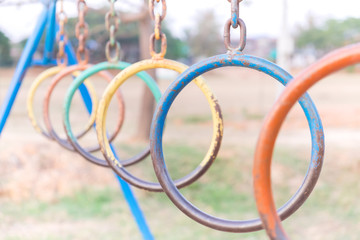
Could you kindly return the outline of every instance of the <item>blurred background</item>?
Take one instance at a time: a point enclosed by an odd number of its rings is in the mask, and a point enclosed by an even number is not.
[[[26,101],[28,91],[35,77],[47,68],[35,66],[28,71],[0,140],[0,239],[142,239],[124,198],[111,171],[89,163],[76,154],[69,152],[35,132],[27,116]],[[317,107],[324,125],[326,146],[323,172],[314,191],[306,203],[284,223],[292,239],[360,239],[360,205],[359,201],[360,141],[359,66],[355,65],[332,75],[312,88],[309,92]],[[222,147],[216,162],[199,181],[180,191],[196,206],[209,213],[229,219],[245,219],[258,217],[252,191],[252,161],[257,138],[261,124],[282,89],[279,83],[270,77],[253,70],[227,67],[204,74],[205,79],[218,98],[223,113],[225,126]],[[278,64],[294,76],[330,51],[360,40],[359,2],[351,0],[329,1],[243,0],[240,6],[240,17],[246,22],[248,37],[244,53],[261,57]],[[230,3],[226,0],[180,0],[167,0],[167,15],[161,27],[168,40],[167,57],[190,65],[214,55],[227,52],[222,41],[225,21],[230,18]],[[184,176],[197,166],[205,155],[209,146],[212,133],[211,111],[202,93],[195,84],[190,84],[177,98],[168,115],[164,141],[164,151],[167,165],[174,179]],[[310,136],[305,116],[300,107],[296,105],[289,115],[277,142],[273,167],[273,187],[277,206],[281,206],[296,192],[306,174],[311,152]],[[27,38],[33,33],[38,17],[48,1],[30,0],[0,0],[0,100],[2,104]],[[134,190],[155,239],[267,239],[265,232],[239,234],[218,232],[196,223],[180,212],[164,194]],[[153,99],[145,94],[145,84],[135,76],[121,87],[125,100],[126,112],[125,123],[119,136],[114,143],[121,157],[130,157],[146,146],[151,116],[143,117],[146,111],[144,103]],[[153,30],[153,24],[148,16],[147,0],[118,0],[115,6],[123,20],[116,38],[121,44],[124,60],[131,63],[148,58],[147,37]],[[108,34],[104,26],[104,17],[109,7],[107,0],[88,0],[89,12],[85,18],[90,28],[90,36],[87,42],[92,64],[106,61],[104,47],[108,39]],[[64,96],[70,82],[71,77],[58,86],[51,103],[51,117],[58,132],[62,132],[62,108]],[[79,96],[75,96],[71,111],[71,118],[74,130],[79,130],[88,118]],[[65,0],[65,11],[70,19],[66,27],[72,46],[78,45],[74,30],[77,14],[75,1]],[[135,175],[156,182],[150,158],[128,169]],[[177,77],[177,73],[160,69],[153,73],[162,91]],[[42,100],[49,83],[44,83],[40,88],[35,100],[36,115],[42,125]],[[110,131],[114,126],[118,115],[114,101],[110,107],[108,121]],[[100,97],[106,87],[106,83],[96,76],[91,78]],[[80,142],[85,145],[97,142],[94,130]],[[232,46],[238,43],[239,29],[231,30]],[[43,38],[33,59],[41,59],[44,47]]]

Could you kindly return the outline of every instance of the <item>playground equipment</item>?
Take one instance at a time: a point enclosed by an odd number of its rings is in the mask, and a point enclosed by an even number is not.
[[[304,70],[289,84],[273,106],[272,110],[266,118],[261,130],[257,145],[254,161],[253,178],[257,208],[269,238],[273,240],[284,240],[289,239],[284,230],[275,210],[275,206],[272,194],[270,175],[270,169],[275,140],[282,124],[294,103],[312,86],[325,77],[337,71],[360,61],[360,44],[354,44],[337,50],[330,53],[317,62],[313,64]],[[317,168],[321,167],[321,162],[313,162],[313,168]],[[317,145],[318,149],[324,150],[324,145]]]
[[[28,115],[35,130],[42,134],[46,137],[50,139],[54,139],[54,133],[49,133],[45,130],[41,128],[35,116],[33,105],[35,95],[37,90],[41,84],[49,78],[55,76],[65,68],[67,61],[65,50],[65,45],[67,42],[67,38],[65,26],[67,21],[67,16],[64,10],[63,6],[63,2],[61,0],[60,5],[60,10],[56,16],[58,20],[59,24],[59,30],[56,37],[58,42],[58,50],[56,62],[58,66],[47,69],[36,77],[29,91],[27,102]],[[90,91],[91,100],[93,104],[91,114],[89,121],[86,125],[85,129],[78,135],[79,138],[83,136],[90,130],[95,119],[95,111],[97,107],[98,102],[95,90],[91,83],[87,82],[85,84]],[[72,150],[72,148],[68,146],[64,140],[60,141],[66,149]]]
[[[53,79],[44,99],[43,110],[44,121],[47,129],[51,136],[61,145],[67,149],[74,150],[73,146],[69,144],[69,142],[63,139],[61,139],[55,131],[52,123],[49,116],[50,104],[50,99],[53,92],[57,84],[64,79],[66,79],[65,77],[72,74],[73,72],[82,71],[91,67],[88,63],[89,54],[87,49],[85,45],[86,40],[88,36],[88,26],[84,19],[87,11],[87,7],[84,1],[78,2],[79,20],[76,26],[76,37],[78,38],[79,44],[77,51],[77,59],[79,64],[63,68]],[[118,133],[119,133],[124,120],[124,104],[122,96],[120,92],[117,92],[117,97],[119,105],[119,119],[118,123],[114,132],[110,137],[111,141],[114,140]],[[105,78],[109,82],[112,80],[113,76],[106,72],[103,71],[98,74]],[[89,149],[90,152],[97,151],[101,148],[98,144],[94,147]],[[94,103],[93,106],[95,113],[97,108],[97,103]],[[93,124],[95,119],[91,119],[90,126]]]
[[[98,140],[101,146],[102,152],[109,164],[119,176],[132,185],[150,191],[162,191],[160,184],[143,180],[134,176],[128,172],[112,153],[106,133],[106,113],[112,97],[117,89],[130,77],[142,71],[157,68],[164,68],[176,71],[181,73],[187,69],[187,66],[177,62],[163,58],[165,57],[167,45],[165,34],[161,32],[161,23],[166,15],[166,1],[162,0],[161,3],[155,3],[161,1],[150,0],[149,5],[150,13],[153,20],[155,20],[155,28],[154,32],[150,37],[150,52],[153,59],[143,60],[128,67],[119,73],[107,87],[100,101],[99,107],[97,112],[96,125]],[[214,121],[212,142],[206,156],[196,169],[186,176],[180,179],[175,181],[175,185],[179,188],[185,187],[195,181],[207,171],[214,161],[220,147],[223,132],[223,123],[220,108],[215,97],[202,79],[200,78],[194,81],[204,94],[211,108],[213,121]],[[155,52],[154,40],[161,40],[161,49],[159,53]],[[162,4],[162,13],[155,12],[155,4]],[[156,92],[151,88],[150,82],[145,82],[152,91],[154,97],[158,96]]]
[[[45,7],[39,17],[38,22],[33,34],[28,40],[23,51],[17,66],[9,88],[0,108],[0,133],[1,133],[5,125],[18,92],[20,88],[27,69],[33,65],[49,66],[58,63],[60,58],[60,65],[65,65],[65,63],[72,65],[77,63],[75,54],[69,42],[67,42],[65,36],[59,36],[59,39],[63,41],[65,56],[58,55],[56,61],[52,56],[57,28],[58,30],[60,25],[56,23],[56,10],[57,0],[44,0],[43,3]],[[138,227],[144,239],[154,239],[148,227],[144,217],[135,197],[130,187],[127,183],[117,176],[116,176],[122,190],[125,198],[134,217]],[[84,101],[86,108],[89,113],[94,113],[93,108],[93,104],[96,104],[95,95],[92,95],[94,99],[91,99],[90,95],[84,84],[78,88]],[[46,27],[47,27],[43,59],[39,61],[33,60],[33,56],[38,46]],[[58,67],[58,69],[53,69],[55,72],[51,72],[50,76],[55,75],[56,71],[60,71],[62,67]],[[61,17],[59,20],[66,20],[65,16],[60,13]],[[40,131],[46,136],[51,136],[44,131],[37,129]],[[81,1],[80,6],[84,7],[85,1]],[[76,76],[77,72],[72,72],[68,73]],[[60,30],[59,35],[64,34]],[[85,132],[83,132],[77,136],[79,137]],[[50,73],[48,72],[43,74],[47,75]],[[79,32],[80,36],[83,32]],[[91,85],[88,89],[91,90]]]
[[[78,0],[79,22],[76,30],[79,41],[79,47],[76,54],[79,64],[67,67],[66,63],[74,63],[71,48],[66,41],[65,30],[66,16],[63,10],[62,3],[58,16],[60,29],[58,37],[59,51],[57,58],[58,66],[46,70],[38,76],[30,90],[28,101],[29,115],[36,130],[48,138],[57,140],[66,149],[76,151],[86,159],[91,162],[104,167],[111,167],[118,176],[121,185],[141,231],[145,239],[153,239],[129,186],[124,181],[134,186],[145,190],[157,192],[164,191],[173,203],[186,215],[199,223],[216,230],[239,233],[256,231],[264,228],[271,240],[289,240],[280,222],[289,217],[301,207],[313,191],[322,169],[324,154],[324,134],[321,120],[312,100],[306,92],[311,86],[333,72],[356,63],[360,62],[360,43],[336,50],[301,72],[295,79],[285,70],[267,60],[254,56],[242,54],[246,44],[246,24],[239,16],[239,7],[241,0],[228,0],[231,4],[231,17],[226,21],[224,31],[224,44],[228,53],[213,56],[190,67],[165,58],[167,46],[166,37],[161,30],[161,24],[166,15],[166,0],[149,0],[150,15],[155,24],[154,32],[150,37],[150,51],[152,58],[132,64],[120,61],[120,44],[114,39],[119,26],[119,17],[115,11],[115,0],[110,0],[110,9],[105,18],[105,26],[109,33],[109,40],[106,45],[105,50],[107,61],[93,66],[88,64],[88,53],[85,46],[87,35],[87,25],[85,21],[86,5],[85,0]],[[189,185],[197,180],[208,170],[215,160],[219,151],[223,134],[223,122],[221,110],[217,100],[201,76],[205,73],[222,67],[233,67],[254,69],[271,77],[287,87],[278,99],[267,117],[261,130],[254,158],[253,178],[256,202],[260,218],[248,220],[228,220],[216,217],[204,212],[196,207],[182,195],[178,189]],[[177,180],[172,180],[167,169],[163,154],[163,133],[167,115],[176,97],[192,81],[201,89],[211,108],[213,124],[213,134],[209,150],[198,167],[185,177]],[[311,136],[311,157],[307,173],[299,189],[284,205],[276,210],[272,194],[270,169],[274,144],[282,123],[296,101],[300,104],[308,123]],[[124,117],[124,105],[119,89],[121,85],[134,75],[140,77],[151,91],[157,103],[151,129],[150,146],[131,158],[124,160],[118,157],[110,143],[120,131]],[[69,88],[65,98],[63,113],[64,126],[68,139],[61,139],[55,132],[49,117],[49,101],[55,87],[68,74],[75,78]],[[75,135],[70,124],[70,110],[74,94],[79,88],[83,95],[87,108],[91,114],[90,118],[83,131]],[[42,129],[35,118],[32,104],[36,90],[41,83],[52,76],[53,81],[44,100],[44,116],[47,129]],[[131,174],[124,168],[146,159],[150,152],[153,165],[159,183],[148,182]],[[162,96],[155,81],[143,71],[158,68],[170,69],[181,74],[170,85]],[[116,93],[118,98],[120,115],[117,128],[109,138],[106,129],[107,113],[111,100]],[[99,74],[110,82],[99,102],[93,87],[89,81],[94,74]],[[78,144],[78,139],[93,127],[95,121],[98,145],[87,149]],[[49,12],[42,17],[42,26],[51,18],[48,32],[53,35],[55,26],[54,21],[56,0],[49,6]],[[18,78],[10,89],[10,97],[6,98],[7,109],[11,109],[12,102],[21,82]],[[236,47],[232,46],[230,38],[230,28],[240,29],[240,44]],[[1,110],[0,133],[10,110]],[[100,148],[104,158],[95,157],[91,152]],[[38,42],[34,39],[30,39],[28,44],[34,49]],[[114,78],[105,70],[120,70]],[[155,41],[161,41],[160,52],[155,51]],[[26,69],[28,62],[20,60],[20,67]],[[36,34],[41,35],[44,27],[39,28]],[[30,55],[21,59],[31,59]],[[29,54],[29,49],[23,54]]]
[[[119,61],[121,48],[120,43],[115,40],[115,35],[119,27],[119,17],[115,11],[115,6],[114,8],[115,1],[112,0],[110,10],[106,13],[105,20],[105,26],[109,33],[110,37],[105,47],[105,51],[107,58],[107,62],[100,63],[92,67],[89,67],[84,71],[73,81],[65,98],[64,109],[64,126],[68,136],[68,138],[74,148],[86,159],[101,166],[108,166],[107,161],[90,154],[87,150],[81,147],[73,133],[70,123],[70,115],[69,117],[71,103],[76,91],[83,83],[87,79],[93,75],[101,72],[105,70],[115,69],[116,70],[122,70],[129,66],[129,63]],[[141,72],[136,75],[148,84],[150,88],[154,93],[155,98],[160,99],[161,93],[155,81],[145,72]],[[121,164],[124,166],[132,165],[146,158],[151,150],[147,149],[146,150],[127,160],[121,160]]]
[[[215,217],[200,210],[194,206],[179,192],[169,174],[164,161],[162,145],[163,128],[167,114],[173,102],[182,89],[194,79],[206,72],[219,68],[229,66],[245,67],[257,70],[266,74],[274,78],[285,86],[293,78],[287,72],[269,61],[252,56],[246,55],[242,53],[246,43],[246,27],[244,22],[239,17],[239,0],[231,0],[231,18],[225,23],[224,40],[225,45],[228,50],[226,54],[214,56],[198,63],[192,66],[178,77],[166,90],[156,108],[154,115],[151,133],[151,154],[156,175],[164,191],[177,207],[189,217],[202,224],[218,230],[232,232],[247,232],[259,230],[262,228],[260,219],[256,219],[243,221],[231,221]],[[321,121],[316,109],[311,99],[308,94],[304,94],[299,102],[304,112],[309,124],[312,138],[312,154],[308,172],[301,186],[292,198],[283,206],[278,210],[282,220],[293,214],[306,200],[315,186],[320,173],[322,164],[324,151],[318,146],[323,146],[324,139]],[[231,47],[230,38],[230,27],[236,28],[240,26],[240,45],[235,48]],[[312,163],[317,163],[316,166]]]

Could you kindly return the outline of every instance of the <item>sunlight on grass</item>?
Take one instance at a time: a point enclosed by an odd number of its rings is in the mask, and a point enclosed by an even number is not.
[[[111,187],[95,188],[89,186],[72,195],[61,198],[54,202],[49,202],[30,201],[19,204],[10,202],[2,202],[1,214],[12,221],[28,223],[33,222],[40,224],[51,222],[56,225],[63,223],[78,224],[82,232],[86,231],[95,239],[131,239],[142,239],[125,201],[119,190]],[[252,153],[251,149],[235,149],[236,155],[244,161],[219,157],[207,173],[197,182],[181,191],[187,199],[203,210],[213,215],[229,219],[250,219],[257,215],[251,188]],[[288,221],[284,223],[286,228],[294,239],[301,239],[314,231],[313,224],[326,233],[327,224],[338,229],[335,234],[326,234],[314,239],[348,239],[359,234],[358,221],[360,213],[360,207],[357,201],[358,191],[350,191],[354,186],[358,186],[356,179],[347,177],[342,183],[343,189],[335,191],[332,178],[325,178],[321,180],[312,195],[302,208]],[[199,239],[209,240],[224,239],[230,240],[234,239],[257,240],[268,239],[263,231],[243,234],[225,233],[206,228],[194,222],[178,210],[163,193],[151,193],[135,190],[150,227],[156,239],[172,239],[176,240]],[[173,178],[183,176],[196,167],[203,156],[204,149],[183,144],[165,144],[167,163]],[[284,174],[284,179],[298,176],[302,178],[307,169],[307,162],[303,158],[301,151],[296,154],[281,148],[275,152],[277,164],[283,169],[287,169]],[[48,239],[52,240],[77,239],[80,233],[66,230],[60,235],[54,234],[45,228],[46,238],[32,236],[19,238],[15,235],[0,239],[12,240],[23,239],[27,240],[36,239]],[[286,201],[297,187],[286,181],[282,184],[274,184],[277,201],[282,203]],[[152,177],[153,171],[151,161],[147,160],[141,165],[137,173]],[[137,146],[122,146],[130,152],[137,150]],[[106,231],[93,232],[93,226],[106,229]],[[352,231],[344,231],[343,224]]]

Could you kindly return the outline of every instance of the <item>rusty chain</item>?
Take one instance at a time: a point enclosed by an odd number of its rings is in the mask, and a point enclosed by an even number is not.
[[[116,0],[109,0],[110,6],[110,10],[106,13],[105,18],[105,26],[107,30],[109,33],[109,39],[107,43],[106,42],[105,53],[108,61],[111,62],[117,62],[120,58],[120,53],[121,49],[120,44],[116,39],[116,33],[118,30],[120,22],[120,18],[116,11],[115,10],[115,4]],[[113,57],[112,55],[113,52]]]
[[[167,9],[166,0],[149,0],[149,10],[151,19],[154,21],[155,25],[154,29],[154,33],[150,36],[150,53],[153,59],[163,59],[166,53],[167,47],[167,42],[166,35],[162,32],[161,28],[161,24],[164,19],[166,15]],[[161,48],[159,53],[158,54],[155,50],[155,42],[159,40],[161,40]],[[158,11],[159,5],[160,3],[161,5],[161,13]]]
[[[59,30],[57,33],[56,37],[58,44],[57,63],[60,67],[61,66],[67,65],[67,57],[65,51],[65,43],[66,45],[68,39],[67,36],[65,28],[65,26],[68,20],[67,16],[64,10],[63,4],[63,0],[61,0],[60,3],[60,10],[57,14],[57,20],[59,24]]]
[[[227,1],[231,3],[231,18],[227,20],[227,21],[224,28],[224,42],[225,46],[229,51],[230,52],[241,51],[245,48],[246,42],[246,26],[244,22],[239,16],[239,8],[240,2],[243,0],[229,0]],[[239,25],[240,27],[240,41],[238,47],[234,48],[231,46],[230,29],[231,25],[235,30]]]
[[[231,24],[234,29],[236,29],[238,27],[238,23],[237,19],[239,18],[239,3],[242,1],[240,0],[231,0]]]
[[[89,59],[89,53],[86,47],[86,42],[88,35],[89,30],[88,25],[85,20],[85,17],[88,10],[85,0],[78,0],[77,6],[78,8],[78,21],[76,25],[75,32],[76,37],[78,40],[79,44],[76,53],[77,59],[80,65],[81,64],[87,64]]]

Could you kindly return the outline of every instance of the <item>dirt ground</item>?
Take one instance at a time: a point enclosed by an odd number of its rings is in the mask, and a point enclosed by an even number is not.
[[[344,235],[349,239],[359,239],[360,205],[356,197],[360,192],[360,185],[357,180],[360,169],[360,116],[359,73],[350,73],[343,71],[332,76],[316,85],[309,92],[315,103],[322,119],[325,131],[326,148],[324,170],[314,193],[313,202],[304,206],[303,215],[296,215],[294,221],[303,225],[301,230],[287,222],[291,232],[299,234],[297,239],[342,239]],[[65,197],[72,196],[85,188],[101,189],[105,186],[111,189],[117,189],[117,184],[111,171],[91,164],[75,154],[64,149],[35,132],[27,116],[26,105],[27,92],[33,80],[43,69],[32,69],[27,74],[0,140],[0,204],[19,206],[29,201],[53,203]],[[251,159],[263,118],[270,109],[281,89],[280,85],[274,80],[261,73],[246,69],[226,68],[206,74],[205,78],[219,100],[225,120],[225,130],[223,142],[219,157],[236,159],[229,168],[247,167],[244,171],[251,178]],[[300,107],[296,106],[288,117],[277,142],[278,153],[274,157],[273,177],[275,194],[279,196],[277,201],[282,201],[282,190],[275,190],[278,185],[280,189],[285,185],[293,194],[301,183],[307,167],[310,156],[310,136],[306,120]],[[173,145],[180,144],[194,147],[205,154],[210,141],[212,130],[210,110],[200,90],[194,85],[186,88],[180,95],[169,113],[164,142]],[[0,239],[97,239],[91,232],[101,221],[87,220],[76,222],[51,222],[49,215],[46,221],[40,221],[39,218],[30,214],[23,216],[25,220],[19,224],[16,214],[12,214],[0,205]],[[139,116],[140,100],[143,84],[138,78],[131,78],[122,88],[126,106],[126,119],[119,138],[115,141],[117,145],[144,147],[147,143],[138,141],[134,138]],[[145,211],[158,239],[194,239],[184,233],[183,237],[172,237],[160,235],[162,222],[171,217],[180,219],[190,226],[193,223],[174,209],[157,213],[161,216],[151,218],[157,214],[150,209],[162,205],[146,193],[134,190]],[[59,86],[52,102],[51,114],[57,131],[63,131],[61,120],[63,95],[70,80]],[[87,118],[79,97],[75,97],[72,112],[72,120],[75,131],[79,129]],[[0,69],[0,101],[4,98],[14,69]],[[100,231],[104,233],[115,225],[114,221],[125,223],[129,213],[124,214],[114,213],[103,224]],[[217,236],[217,239],[233,239],[234,235],[219,235],[212,230],[204,230],[200,227],[198,239],[211,239],[205,236]],[[170,72],[162,71],[159,82],[160,88],[164,91],[174,76]],[[72,237],[40,238],[42,231],[60,233],[61,231],[70,232]],[[298,155],[301,161],[292,166],[293,162],[285,163],[276,160],[277,156],[286,155]],[[123,239],[140,239],[130,234],[136,231],[136,227],[124,224],[122,229]],[[35,101],[36,113],[41,123],[41,96],[47,88],[42,86]],[[246,179],[240,186],[252,199],[251,179]],[[113,125],[116,119],[116,111],[113,105],[109,114],[109,125]],[[106,84],[95,79],[94,83],[100,96]],[[94,131],[81,142],[87,144],[96,142]],[[247,163],[239,163],[243,151],[246,151]],[[265,239],[265,233],[253,237],[249,235],[246,239]],[[76,233],[77,228],[88,230],[88,234]],[[121,153],[129,157],[135,150],[132,149]],[[140,174],[146,170],[133,168],[134,174]],[[21,238],[18,232],[26,232],[26,238]],[[284,166],[292,169],[297,175],[287,171]],[[347,211],[346,215],[337,216],[341,211]],[[212,181],[209,175],[203,182]],[[224,181],[230,185],[234,183]]]

